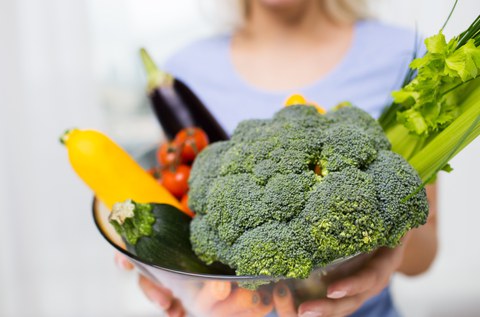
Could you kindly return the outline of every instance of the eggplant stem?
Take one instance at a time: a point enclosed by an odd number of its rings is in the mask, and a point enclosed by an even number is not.
[[[141,59],[145,70],[147,74],[147,89],[149,94],[159,87],[171,86],[173,85],[174,77],[170,74],[166,72],[159,69],[151,57],[148,53],[145,48],[141,48],[140,53]]]

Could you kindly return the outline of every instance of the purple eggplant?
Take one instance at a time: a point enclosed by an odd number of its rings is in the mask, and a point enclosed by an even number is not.
[[[142,61],[147,72],[148,86],[148,94],[155,114],[165,134],[169,140],[172,140],[179,131],[185,128],[192,127],[197,127],[203,129],[208,136],[210,142],[225,140],[229,139],[228,135],[222,127],[202,102],[186,84],[167,73],[159,69],[155,64],[145,49],[142,48],[140,52]]]

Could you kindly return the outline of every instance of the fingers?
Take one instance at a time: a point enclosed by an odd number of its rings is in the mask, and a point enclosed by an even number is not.
[[[291,292],[287,285],[283,282],[278,282],[274,288],[272,293],[273,295],[273,299],[275,310],[278,316],[279,317],[296,317],[297,315],[295,308],[294,300]]]
[[[166,315],[169,317],[184,317],[186,314],[184,309],[181,303],[178,299],[173,299],[170,306],[166,312]]]
[[[324,317],[331,316],[345,316],[350,314],[357,310],[363,303],[366,299],[366,297],[363,293],[362,295],[351,296],[340,299],[324,299],[313,301],[306,302],[300,305],[299,310],[299,317],[311,317],[320,316]]]
[[[372,295],[381,291],[388,283],[392,275],[396,270],[402,258],[403,251],[402,246],[394,249],[383,248],[378,251],[362,269],[352,275],[335,282],[328,287],[327,293],[327,297],[331,299],[339,299],[344,297],[358,295],[367,292],[371,293]]]
[[[265,290],[260,290],[262,291],[259,291],[261,299],[261,304],[255,309],[254,310],[250,316],[255,317],[263,317],[273,310],[274,304],[272,296],[269,292]]]
[[[327,294],[328,298],[304,303],[299,307],[300,316],[310,317],[317,316],[342,316],[350,314],[356,310],[369,298],[379,293],[387,284],[401,261],[403,254],[403,247],[401,246],[394,249],[384,248],[380,249],[370,260],[364,267],[354,274],[333,283],[328,287]]]
[[[239,314],[245,311],[253,311],[257,309],[261,308],[262,304],[261,296],[259,292],[245,289],[241,288],[237,288],[232,291],[229,297],[222,301],[214,305],[211,312],[211,317],[217,317],[232,316],[236,314]]]
[[[254,308],[251,309],[249,308],[232,315],[232,317],[263,317],[265,316],[272,311],[274,306],[272,296],[266,291],[259,291],[260,299],[261,303]]]
[[[134,267],[134,265],[122,254],[118,252],[116,252],[114,256],[114,259],[116,264],[120,269],[128,271],[132,270]]]
[[[222,281],[207,281],[203,287],[200,291],[195,299],[195,303],[196,311],[207,312],[210,310],[215,303],[222,301],[228,297],[231,292],[231,288],[232,284],[230,282]]]
[[[171,291],[163,287],[158,286],[148,279],[141,275],[139,277],[139,285],[146,297],[161,309],[163,310],[167,310],[172,307],[173,309],[172,305],[174,301],[173,295]]]
[[[331,299],[339,299],[347,296],[351,296],[366,292],[367,291],[372,289],[380,278],[380,273],[372,268],[370,267],[365,267],[355,274],[340,280],[330,285],[327,290],[327,297]]]

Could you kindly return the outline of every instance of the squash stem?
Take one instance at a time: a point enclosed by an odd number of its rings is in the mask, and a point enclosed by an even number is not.
[[[74,128],[69,129],[65,130],[59,138],[59,142],[63,145],[65,145],[68,140],[69,137],[72,131],[76,129]]]

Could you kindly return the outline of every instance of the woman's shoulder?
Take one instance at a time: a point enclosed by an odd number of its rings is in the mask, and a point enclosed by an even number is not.
[[[375,19],[365,19],[367,20],[362,20],[358,22],[359,26],[369,32],[374,36],[378,36],[384,38],[390,37],[392,36],[397,37],[401,40],[415,36],[415,30],[411,28],[392,24]]]
[[[230,35],[216,35],[196,40],[181,48],[168,58],[164,66],[167,72],[171,73],[178,77],[190,76],[196,73],[203,73],[216,67],[222,67],[228,55],[228,50],[230,39]]]

